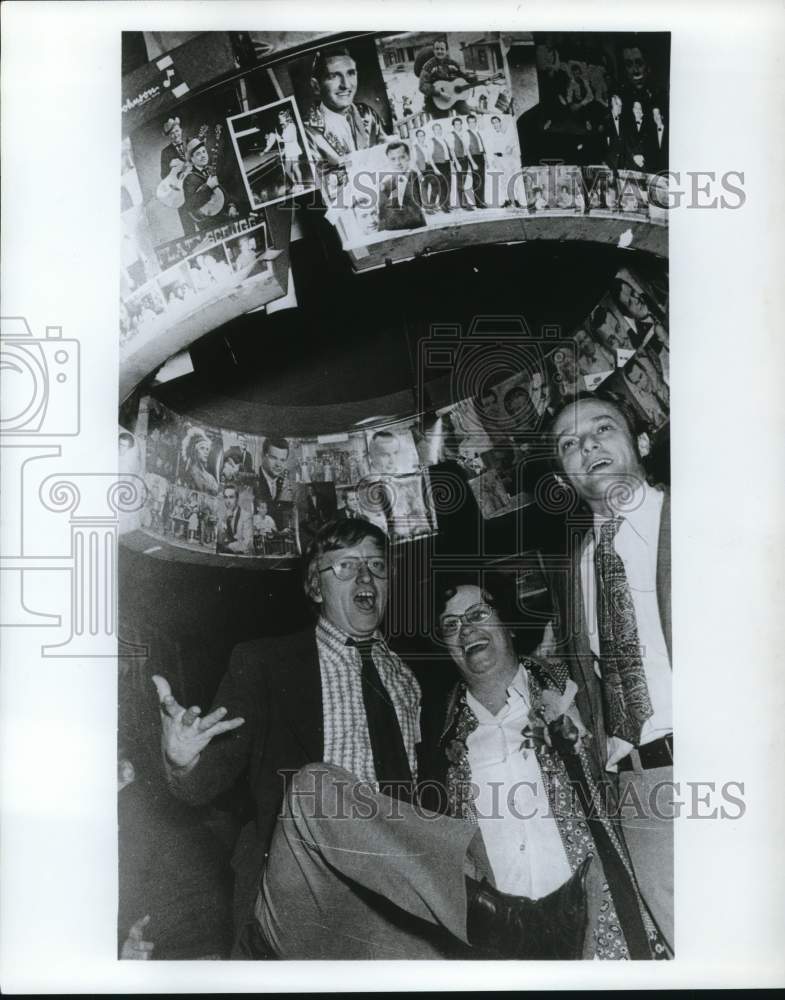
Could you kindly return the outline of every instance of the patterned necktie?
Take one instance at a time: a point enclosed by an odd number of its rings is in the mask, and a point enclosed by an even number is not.
[[[597,584],[597,614],[604,698],[608,734],[622,738],[635,746],[639,745],[642,725],[653,713],[643,665],[633,602],[623,562],[614,547],[614,539],[624,519],[616,516],[603,524],[595,554],[595,565]]]
[[[381,680],[372,657],[373,639],[357,640],[349,638],[345,645],[358,647],[362,662],[362,690],[375,771],[380,793],[411,802],[412,794],[412,775],[397,715],[391,699]]]

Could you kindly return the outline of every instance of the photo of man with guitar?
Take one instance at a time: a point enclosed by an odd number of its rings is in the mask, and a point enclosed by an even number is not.
[[[159,202],[169,208],[177,209],[183,226],[184,235],[190,235],[196,232],[196,227],[186,208],[183,190],[183,182],[188,169],[183,131],[178,116],[167,120],[163,127],[163,132],[170,142],[162,149],[160,159],[160,172],[161,180],[156,191],[156,196]]]
[[[189,140],[186,149],[187,171],[183,181],[183,190],[185,206],[192,221],[198,231],[214,226],[223,212],[227,201],[225,192],[220,183],[217,170],[218,144],[216,144],[213,161],[202,136]],[[215,130],[222,129],[220,125]]]
[[[447,39],[433,41],[433,56],[422,65],[419,74],[419,90],[424,96],[423,109],[433,118],[444,118],[452,114],[468,115],[474,110],[480,110],[479,99],[475,109],[466,99],[472,91],[482,83],[504,81],[504,73],[491,74],[481,78],[475,73],[468,72],[449,56]]]
[[[484,117],[490,113],[509,113],[511,109],[511,88],[508,69],[498,33],[452,33],[434,36],[432,32],[417,32],[389,36],[377,40],[377,50],[385,83],[396,123],[401,124],[405,118],[415,118],[414,127],[421,127],[424,121],[474,114]]]

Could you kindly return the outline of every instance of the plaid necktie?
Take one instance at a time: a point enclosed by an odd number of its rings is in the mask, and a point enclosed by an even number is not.
[[[358,647],[362,662],[362,690],[375,771],[380,793],[411,802],[412,794],[412,775],[397,715],[391,699],[380,678],[372,657],[373,639],[359,640],[349,638],[345,645]]]
[[[635,746],[639,745],[642,725],[653,713],[643,665],[633,602],[623,562],[614,547],[614,539],[624,519],[617,516],[603,523],[595,555],[595,565],[597,584],[597,614],[606,722],[608,734],[622,738]]]

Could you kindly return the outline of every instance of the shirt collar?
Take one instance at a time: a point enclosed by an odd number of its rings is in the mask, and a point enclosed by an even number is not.
[[[661,490],[644,483],[636,491],[627,509],[620,515],[635,533],[646,543],[656,542],[658,538],[660,516],[664,495]],[[599,542],[601,525],[609,519],[600,515],[594,515],[594,533],[595,541]]]
[[[480,722],[498,721],[506,716],[511,702],[515,696],[523,700],[526,706],[529,707],[529,687],[528,676],[522,664],[519,664],[518,670],[506,690],[506,702],[500,712],[494,715],[474,697],[467,686],[466,693],[467,702]]]
[[[323,615],[320,615],[317,626],[317,631],[322,637],[331,640],[334,644],[345,646],[348,639],[353,638],[350,634],[332,622]],[[378,627],[371,636],[367,637],[373,641],[382,643],[386,646],[384,638]]]
[[[321,113],[325,120],[325,121],[342,122],[348,127],[348,120],[354,105],[350,105],[345,112],[336,112],[329,108],[324,103],[320,103],[320,109]]]

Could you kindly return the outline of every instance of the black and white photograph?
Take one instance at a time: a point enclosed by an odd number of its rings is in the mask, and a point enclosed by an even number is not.
[[[266,228],[263,223],[233,238],[224,241],[226,252],[233,271],[240,281],[269,272],[269,263],[263,258],[267,249],[266,240]]]
[[[255,210],[314,190],[316,185],[302,123],[294,99],[287,99],[228,118],[232,141],[251,207]]]
[[[777,70],[785,12],[760,0],[699,12],[669,0],[656,5],[530,6],[492,0],[472,13],[440,1],[407,12],[398,0],[368,0],[362,16],[343,0],[316,16],[300,3],[94,4],[88,20],[46,0],[7,0],[3,14],[3,314],[0,326],[2,801],[0,988],[9,995],[472,990],[761,988],[785,983],[778,797],[783,775],[781,561],[785,497],[777,444],[785,347],[776,335],[783,255],[773,239],[783,204],[781,131],[770,120],[785,90]],[[722,395],[733,356],[733,386],[745,386],[745,416]],[[55,177],[36,145],[62,151]]]

